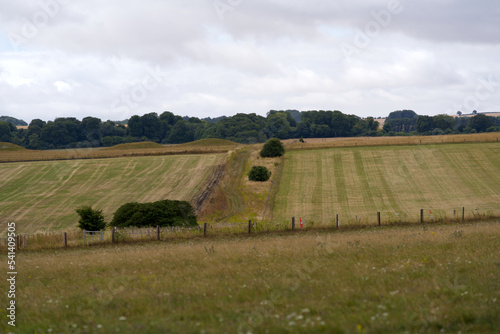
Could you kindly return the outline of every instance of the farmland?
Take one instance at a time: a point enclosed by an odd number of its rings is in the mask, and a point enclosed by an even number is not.
[[[1,185],[0,202],[0,223],[4,231],[7,221],[16,221],[19,232],[28,233],[50,230],[74,229],[78,220],[75,208],[84,205],[90,205],[102,209],[106,219],[110,221],[115,210],[120,206],[128,202],[145,202],[165,199],[192,200],[195,195],[204,189],[207,181],[216,167],[225,162],[227,154],[200,155],[130,157],[109,159],[21,162],[0,164]]]
[[[385,220],[418,221],[420,209],[426,209],[427,220],[432,210],[433,218],[452,218],[454,210],[459,211],[463,206],[468,208],[467,215],[490,212],[498,215],[500,210],[500,145],[493,143],[469,144],[455,144],[400,146],[359,147],[313,150],[290,150],[285,157],[283,174],[275,201],[274,216],[275,220],[286,220],[293,216],[301,217],[317,223],[332,223],[338,213],[343,223],[352,224],[359,222],[375,223],[377,211],[384,212]]]
[[[340,232],[312,231],[251,237],[197,239],[178,242],[153,242],[145,244],[114,245],[56,251],[18,252],[18,313],[16,333],[100,333],[110,332],[133,333],[212,333],[217,332],[240,333],[380,333],[393,332],[404,333],[475,332],[494,333],[500,325],[499,312],[500,267],[497,250],[500,246],[500,222],[470,224],[437,224],[407,227],[390,227]],[[0,331],[5,332],[7,326],[4,320],[0,325]],[[6,306],[6,294],[2,294],[1,304]],[[3,306],[0,316],[5,319]]]

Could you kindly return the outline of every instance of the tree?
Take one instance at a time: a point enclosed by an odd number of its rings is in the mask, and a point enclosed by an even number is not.
[[[129,119],[128,124],[128,129],[130,136],[135,137],[142,137],[144,134],[144,132],[142,124],[142,119],[140,116],[134,115]]]
[[[95,210],[90,206],[83,206],[75,210],[80,216],[78,227],[83,230],[92,231],[100,231],[106,229],[106,223],[103,215],[101,210]]]
[[[417,118],[416,127],[418,132],[422,133],[431,131],[435,128],[434,125],[433,117],[429,116],[420,116]]]
[[[486,130],[494,125],[493,117],[490,117],[483,114],[477,114],[471,118],[469,122],[469,127],[476,130],[478,132],[485,132]]]
[[[268,181],[271,175],[271,173],[266,167],[262,166],[253,166],[248,175],[250,181],[263,182]]]
[[[84,117],[81,123],[81,126],[83,134],[89,142],[94,141],[100,141],[101,135],[101,119],[93,117]]]
[[[412,110],[399,110],[390,113],[386,120],[401,119],[407,118],[412,119],[416,118],[419,116]]]
[[[156,142],[160,142],[162,139],[162,132],[161,121],[156,113],[144,114],[141,118],[143,131],[143,134],[147,137],[152,141]]]
[[[442,130],[453,129],[453,128],[455,124],[455,118],[451,116],[447,115],[437,115],[433,117],[433,119],[434,127]]]
[[[12,140],[12,128],[14,128],[14,126],[10,123],[6,121],[0,121],[0,142],[11,142]]]
[[[272,138],[267,141],[264,145],[260,153],[261,157],[278,157],[282,156],[285,152],[285,149],[280,140],[276,138]]]
[[[188,201],[164,200],[150,203],[138,203],[134,202],[124,204],[115,212],[113,220],[110,224],[111,226],[126,227],[132,226],[137,227],[173,226],[197,226],[197,219],[194,212],[194,209]]]

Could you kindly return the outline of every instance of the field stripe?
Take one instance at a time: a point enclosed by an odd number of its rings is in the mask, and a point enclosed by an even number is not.
[[[309,214],[306,218],[328,223],[333,221],[336,213],[341,214],[341,220],[354,220],[355,216],[366,217],[373,223],[376,218],[376,211],[382,212],[387,219],[399,219],[404,216],[418,221],[421,208],[427,216],[430,211],[449,216],[456,210],[463,206],[470,210],[478,209],[484,213],[489,209],[500,215],[500,145],[493,143],[459,144],[383,147],[344,148],[288,152],[283,171],[283,178],[277,193],[274,217],[288,220],[291,213],[304,212]],[[296,187],[300,187],[300,201],[296,201],[292,194],[296,194]]]

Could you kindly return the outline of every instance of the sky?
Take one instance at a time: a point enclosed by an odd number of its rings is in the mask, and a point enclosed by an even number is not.
[[[103,120],[122,120],[152,112],[170,111],[177,115],[203,118],[242,113],[254,113],[265,116],[269,110],[337,110],[362,117],[383,117],[396,110],[411,109],[422,115],[429,115],[500,111],[500,2],[496,0],[306,0],[143,0],[52,0],[22,1],[0,0],[0,115],[11,116],[28,121],[37,118],[48,121],[60,117],[97,117]]]

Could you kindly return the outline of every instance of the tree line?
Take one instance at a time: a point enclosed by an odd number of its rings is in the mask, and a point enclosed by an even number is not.
[[[373,117],[363,118],[353,115],[348,115],[338,111],[324,111],[270,110],[265,117],[255,114],[239,114],[229,117],[210,118],[182,117],[167,111],[160,114],[150,113],[141,116],[135,115],[125,122],[104,121],[94,117],[86,117],[80,121],[73,117],[60,118],[47,122],[37,118],[31,121],[27,129],[17,128],[12,117],[0,122],[0,141],[13,143],[29,149],[55,149],[111,146],[124,143],[150,141],[166,144],[179,144],[207,138],[219,138],[247,144],[264,142],[270,138],[288,139],[293,138],[316,138],[393,135],[428,135],[500,131],[500,117],[494,117],[478,114],[473,117],[453,117],[445,115],[429,116],[420,116],[410,109],[392,112],[380,130],[378,121]]]

